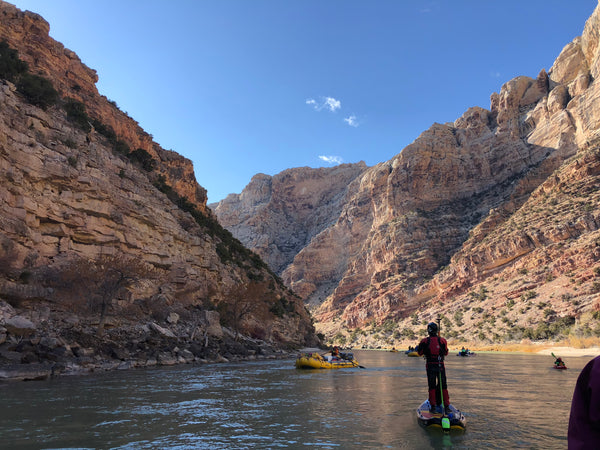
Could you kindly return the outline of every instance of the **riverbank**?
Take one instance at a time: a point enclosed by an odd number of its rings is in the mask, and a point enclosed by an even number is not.
[[[462,348],[466,348],[474,352],[495,352],[518,353],[530,353],[546,355],[550,355],[553,353],[558,356],[579,357],[594,357],[600,355],[600,338],[584,338],[582,339],[569,339],[565,341],[557,342],[540,342],[524,341],[517,343],[489,343],[456,341],[450,340],[448,344],[450,354],[458,351]],[[394,348],[398,351],[404,352],[412,343],[405,346],[398,346]],[[392,347],[376,349],[384,351],[392,351]]]
[[[42,380],[58,376],[73,375],[84,375],[92,373],[158,366],[168,366],[184,364],[203,364],[274,359],[285,359],[293,357],[296,352],[289,348],[240,335],[224,327],[218,327],[222,334],[218,336],[205,334],[191,337],[182,333],[178,335],[153,323],[147,325],[137,325],[108,330],[99,337],[94,329],[79,327],[61,331],[61,336],[49,337],[47,332],[44,336],[8,336],[5,342],[0,342],[0,382]]]
[[[567,343],[528,342],[516,343],[483,344],[455,343],[449,343],[450,349],[456,349],[456,351],[463,347],[475,352],[503,352],[532,353],[546,355],[556,354],[558,356],[581,357],[594,357],[600,355],[600,345],[596,345],[597,339],[589,341],[588,346],[574,346]]]

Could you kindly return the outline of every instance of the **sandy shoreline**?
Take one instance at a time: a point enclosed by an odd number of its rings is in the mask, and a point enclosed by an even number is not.
[[[600,355],[600,347],[585,348],[581,349],[580,348],[566,347],[551,347],[540,350],[536,353],[550,356],[552,352],[557,356],[580,357],[595,357]]]
[[[551,355],[553,352],[556,356],[567,357],[592,357],[600,356],[600,347],[578,348],[566,346],[558,346],[527,344],[499,344],[501,345],[479,346],[467,346],[471,351],[478,352],[522,353],[531,353],[543,355]],[[312,348],[306,348],[299,350],[300,353],[317,352],[326,352],[326,349]],[[456,348],[452,345],[448,345],[450,353],[457,352],[461,347]],[[404,352],[405,348],[398,351]],[[386,349],[378,349],[381,350],[390,351]],[[352,349],[356,351],[361,349]]]

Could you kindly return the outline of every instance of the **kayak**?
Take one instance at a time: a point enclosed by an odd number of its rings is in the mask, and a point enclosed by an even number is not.
[[[450,425],[449,431],[464,431],[466,427],[466,419],[462,412],[457,409],[452,405],[449,406],[450,410],[449,414],[445,416],[441,413],[433,413],[429,412],[430,406],[429,400],[425,400],[416,410],[417,418],[420,425],[426,428],[442,428],[442,419],[446,417],[448,418]]]
[[[464,351],[459,351],[457,355],[457,356],[468,357],[472,356],[476,356],[476,353],[470,351],[466,352],[468,351],[462,352]]]
[[[295,366],[299,369],[331,369],[348,368],[359,367],[358,361],[354,358],[352,353],[341,353],[339,357],[324,358],[324,357],[317,353],[306,353],[301,355],[296,359]]]
[[[406,352],[407,356],[411,357],[415,357],[419,356],[417,351],[413,351],[411,352]]]
[[[559,370],[563,370],[567,369],[566,365],[560,365],[562,366],[556,365],[554,365],[553,368]]]

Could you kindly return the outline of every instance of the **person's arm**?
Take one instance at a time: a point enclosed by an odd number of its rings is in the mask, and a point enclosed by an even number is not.
[[[600,432],[600,357],[596,357],[591,370],[587,388],[587,392],[589,395],[590,402],[589,415],[589,419],[592,425]]]

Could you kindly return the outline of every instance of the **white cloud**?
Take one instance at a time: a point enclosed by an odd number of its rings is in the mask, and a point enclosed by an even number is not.
[[[355,115],[352,115],[348,117],[343,119],[348,125],[354,127],[358,127],[359,125],[359,124]]]
[[[332,112],[336,111],[336,110],[341,108],[341,102],[331,97],[326,97],[324,106],[326,107]]]
[[[341,157],[337,156],[328,156],[321,155],[317,156],[323,161],[330,164],[341,164],[343,160]]]
[[[315,110],[320,111],[327,108],[330,112],[334,112],[341,108],[341,101],[338,100],[332,97],[322,97],[320,101],[316,101],[316,100],[312,98],[306,99],[305,103],[314,107]]]

